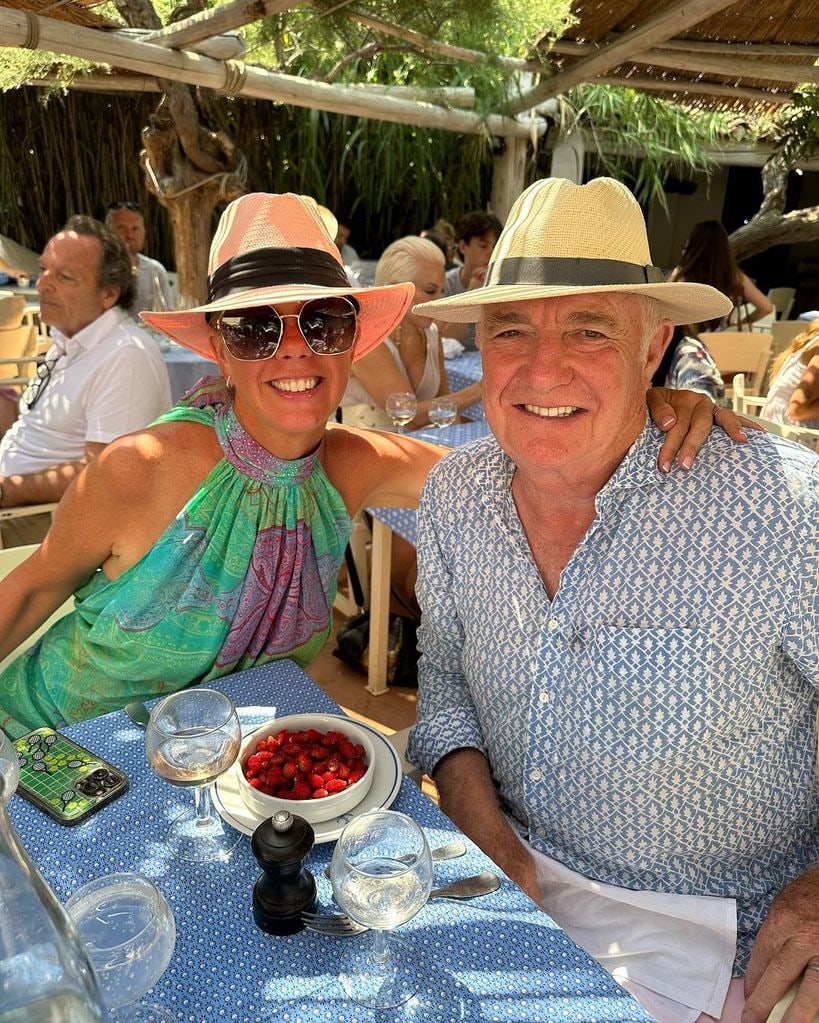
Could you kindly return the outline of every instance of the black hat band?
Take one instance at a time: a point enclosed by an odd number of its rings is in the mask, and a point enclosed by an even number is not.
[[[225,297],[234,291],[284,285],[313,285],[330,288],[350,288],[350,283],[341,265],[326,251],[310,248],[261,248],[226,261],[210,275],[208,283],[208,303]]]
[[[620,260],[526,256],[504,258],[491,268],[483,287],[502,285],[568,286],[578,287],[632,285],[665,283],[665,276],[660,268],[650,265],[641,265]]]

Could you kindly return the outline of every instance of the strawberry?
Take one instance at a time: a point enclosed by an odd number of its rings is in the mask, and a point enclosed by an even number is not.
[[[312,773],[308,775],[308,781],[313,790],[324,787],[325,780],[320,773]]]
[[[316,799],[326,797],[329,793],[326,788],[320,788],[315,790],[312,794],[312,798]]]
[[[298,781],[294,783],[293,792],[293,798],[302,800],[310,798],[315,795],[308,781]]]
[[[330,794],[342,791],[348,787],[348,782],[339,778],[330,780],[326,783],[325,788],[327,793]]]

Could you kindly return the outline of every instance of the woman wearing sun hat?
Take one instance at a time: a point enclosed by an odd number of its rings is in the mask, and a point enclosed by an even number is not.
[[[352,362],[374,348],[401,321],[415,291],[410,283],[355,290],[348,282],[337,250],[312,198],[258,193],[241,197],[226,208],[211,246],[207,303],[189,311],[143,314],[146,323],[218,364],[223,377],[210,379],[148,429],[116,440],[90,465],[63,498],[52,528],[39,550],[0,584],[0,659],[16,648],[73,592],[77,609],[57,622],[32,649],[0,672],[0,727],[14,737],[36,726],[75,721],[285,656],[308,665],[328,637],[337,575],[349,534],[351,515],[366,505],[412,505],[441,450],[406,437],[325,425],[344,393]]]
[[[0,588],[0,659],[24,639],[74,590],[77,610],[59,621],[32,652],[17,659],[0,676],[0,726],[14,736],[36,726],[83,719],[120,706],[284,656],[308,665],[329,635],[337,576],[349,535],[350,514],[365,504],[413,503],[438,449],[402,438],[325,426],[344,393],[352,360],[371,350],[402,318],[414,293],[411,285],[352,290],[314,201],[293,195],[251,194],[231,203],[222,217],[211,248],[208,303],[194,310],[144,315],[147,323],[217,363],[224,377],[210,379],[148,429],[112,443],[66,496],[42,547]]]

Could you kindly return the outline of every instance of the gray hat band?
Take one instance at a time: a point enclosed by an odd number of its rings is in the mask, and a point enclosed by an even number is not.
[[[642,265],[618,260],[525,256],[505,258],[491,265],[484,287],[504,285],[524,285],[582,287],[657,284],[665,282],[665,276],[660,268],[650,265]]]

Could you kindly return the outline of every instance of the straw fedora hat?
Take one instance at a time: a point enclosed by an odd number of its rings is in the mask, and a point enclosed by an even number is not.
[[[661,315],[676,324],[704,321],[729,314],[733,304],[720,291],[705,285],[679,282],[665,283],[663,271],[652,265],[642,210],[629,190],[612,178],[599,178],[581,186],[564,179],[551,178],[535,182],[517,198],[492,254],[483,287],[414,307],[416,312],[453,322],[476,322],[483,307],[494,304],[589,293],[618,292],[645,295],[659,302]]]
[[[339,252],[327,230],[318,205],[311,197],[292,194],[249,193],[230,203],[223,212],[209,251],[208,303],[188,310],[167,312],[139,312],[143,320],[182,345],[211,360],[215,360],[206,316],[211,313],[333,296],[353,296],[359,304],[358,333],[352,358],[359,359],[379,344],[403,318],[416,291],[411,283],[371,288],[352,287],[346,275]]]

